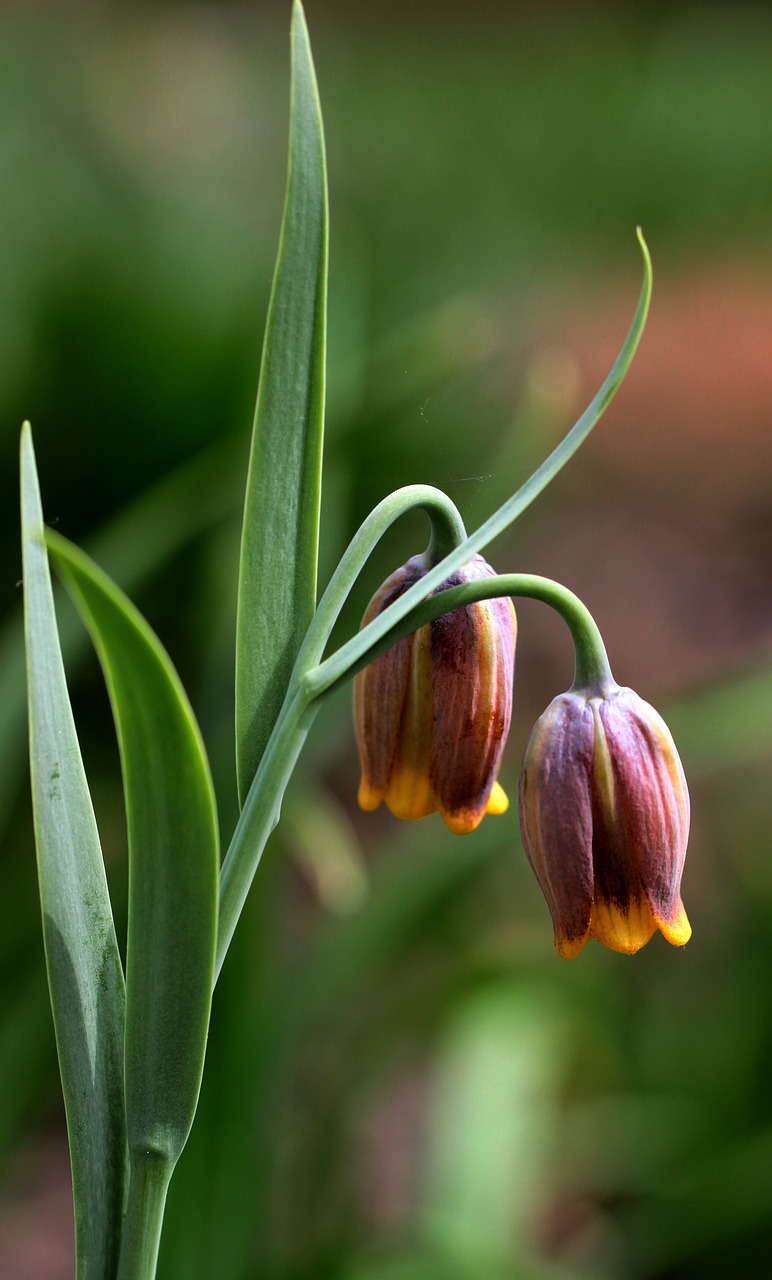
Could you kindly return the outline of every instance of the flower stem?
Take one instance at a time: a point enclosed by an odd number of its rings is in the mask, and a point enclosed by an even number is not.
[[[154,1280],[156,1270],[167,1192],[174,1164],[166,1155],[153,1151],[140,1151],[132,1154],[130,1168],[128,1192],[117,1280]]]
[[[214,982],[216,982],[267,840],[279,819],[284,792],[318,707],[302,691],[288,696],[274,728],[247,796],[220,872],[220,893]]]
[[[418,484],[404,487],[385,497],[367,517],[351,541],[333,575],[318,606],[296,660],[295,673],[302,673],[319,663],[334,625],[353,586],[376,545],[396,520],[411,510],[422,509],[431,520],[431,538],[426,554],[431,566],[437,564],[466,539],[466,533],[461,516],[450,498],[440,490],[431,486]]]
[[[466,536],[463,522],[454,504],[442,491],[426,485],[407,486],[386,497],[368,516],[345,552],[321,600],[299,652],[289,690],[251,786],[221,869],[215,977],[216,982],[266,843],[278,820],[283,795],[317,708],[305,685],[305,671],[316,669],[340,611],[366,561],[380,538],[401,515],[418,507],[430,517],[432,533],[426,556],[434,564],[454,549]]]
[[[563,618],[571,631],[575,652],[575,688],[607,689],[613,682],[603,641],[596,623],[579,598],[558,583],[533,575],[504,575],[471,581],[439,592],[419,604],[353,662],[344,659],[348,645],[297,677],[278,719],[249,792],[220,873],[220,899],[215,981],[219,973],[266,843],[279,817],[282,798],[300,751],[322,698],[338,687],[385,650],[412,631],[452,611],[480,600],[510,596],[528,596],[550,604]]]
[[[619,388],[641,338],[648,310],[652,285],[651,260],[639,229],[638,236],[644,264],[644,278],[636,312],[623,347],[597,394],[566,436],[520,489],[472,534],[466,538],[462,520],[448,496],[428,486],[410,486],[387,497],[365,520],[340,562],[317,609],[300,650],[284,704],[249,791],[220,874],[220,910],[215,972],[218,976],[266,842],[279,817],[282,797],[320,699],[405,635],[429,621],[473,601],[507,595],[530,595],[548,602],[565,618],[574,639],[576,659],[576,687],[599,686],[612,680],[601,636],[590,614],[575,596],[550,580],[523,575],[474,581],[433,595],[448,577],[506,529],[548,484],[586,438]],[[432,521],[432,538],[427,553],[434,567],[333,655],[322,661],[323,652],[341,609],[366,560],[382,535],[399,516],[415,507],[424,507]]]
[[[560,584],[536,575],[499,575],[462,584],[437,593],[416,606],[387,633],[373,642],[370,647],[353,662],[345,661],[346,645],[305,676],[305,684],[310,698],[318,698],[333,691],[379,654],[418,628],[454,610],[482,600],[506,597],[529,597],[541,600],[556,610],[569,627],[575,649],[575,689],[603,690],[614,683],[601,634],[592,616],[579,598]]]

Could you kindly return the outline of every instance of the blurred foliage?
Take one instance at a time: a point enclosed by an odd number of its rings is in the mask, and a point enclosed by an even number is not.
[[[610,639],[615,673],[668,712],[692,783],[695,825],[683,892],[696,935],[682,954],[656,940],[632,962],[590,946],[572,966],[553,956],[547,912],[524,860],[512,813],[457,841],[433,818],[415,827],[353,812],[357,773],[345,693],[321,713],[218,988],[199,1118],[173,1184],[160,1276],[323,1280],[611,1280],[756,1274],[772,1243],[772,1011],[770,1007],[772,672],[772,594],[744,529],[729,565],[734,589],[682,606],[678,563],[717,553],[711,514],[657,501],[599,446],[561,479],[492,562],[561,576],[572,544],[595,547],[595,564],[567,563]],[[45,987],[29,805],[23,785],[24,713],[18,630],[17,438],[23,416],[33,420],[47,519],[85,544],[140,604],[173,654],[203,725],[225,825],[235,816],[232,680],[239,511],[261,336],[281,208],[285,159],[288,11],[286,6],[60,4],[6,5],[0,14],[0,533],[4,562],[0,719],[4,836],[0,874],[0,1150],[8,1199],[17,1158],[62,1119]],[[590,315],[615,347],[638,290],[634,224],[643,223],[654,256],[656,290],[740,259],[769,296],[772,207],[772,18],[766,6],[344,5],[307,0],[327,130],[332,201],[329,431],[324,493],[322,582],[360,519],[388,489],[417,480],[444,486],[470,521],[485,515],[516,486],[592,392],[574,348]],[[112,728],[98,670],[71,615],[62,609],[73,697],[119,916],[125,893],[125,833]],[[566,636],[524,604],[515,714],[504,780],[512,795],[529,723],[571,675]],[[385,540],[340,626],[350,632],[375,586],[427,536],[417,517]],[[731,421],[708,464],[720,488],[723,459],[744,440],[743,388],[730,380],[743,332],[722,333]],[[680,602],[648,665],[640,657],[651,563],[656,597]],[[608,511],[625,515],[628,559],[618,582],[603,568],[615,538]],[[665,448],[658,460],[668,495],[690,485]],[[754,538],[769,547],[772,494],[753,508]],[[614,411],[615,431],[635,408],[635,370]],[[607,603],[628,583],[636,609]],[[651,560],[654,525],[669,551]],[[689,679],[698,635],[698,680]]]

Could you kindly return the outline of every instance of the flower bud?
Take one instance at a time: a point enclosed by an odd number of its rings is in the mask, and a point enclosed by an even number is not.
[[[506,598],[474,603],[437,619],[398,642],[357,674],[354,683],[354,712],[362,775],[358,798],[361,808],[372,811],[383,801],[398,818],[420,818],[438,810],[451,830],[462,834],[475,829],[485,813],[503,813],[509,803],[496,778],[510,723],[516,625],[512,602]],[[364,627],[432,568],[425,555],[417,555],[390,576],[370,602],[362,622]],[[438,591],[495,574],[480,555],[445,581]]]
[[[572,691],[556,697],[534,727],[527,749],[520,781],[520,821],[524,846],[553,918],[556,950],[565,958],[575,958],[590,935],[613,950],[631,954],[644,946],[658,928],[672,945],[685,945],[692,933],[679,892],[689,830],[689,797],[682,766],[668,728],[655,710],[629,689],[613,685],[601,694]]]

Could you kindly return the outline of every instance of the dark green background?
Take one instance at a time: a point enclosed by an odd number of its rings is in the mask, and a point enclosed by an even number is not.
[[[172,1187],[161,1279],[276,1280],[617,1280],[764,1274],[772,1239],[771,817],[772,252],[772,19],[765,5],[343,4],[307,2],[327,132],[331,203],[330,387],[322,553],[323,582],[359,520],[391,488],[418,480],[443,486],[473,525],[513,490],[594,394],[624,337],[640,286],[635,224],[642,223],[655,262],[651,322],[623,391],[583,452],[489,558],[497,568],[555,575],[586,600],[604,632],[615,673],[669,716],[691,782],[695,822],[683,889],[695,936],[683,953],[656,939],[633,960],[589,946],[573,965],[553,955],[548,914],[524,859],[513,811],[459,840],[433,818],[415,826],[354,812],[358,770],[345,693],[319,717],[218,992],[200,1115]],[[46,1280],[69,1276],[67,1166],[43,963],[24,760],[16,458],[20,421],[33,423],[47,520],[93,549],[139,603],[173,655],[203,725],[227,834],[236,812],[232,736],[232,664],[238,521],[261,338],[281,212],[287,123],[289,4],[7,4],[0,15],[0,434],[2,841],[0,860],[0,1273]],[[73,697],[119,916],[125,893],[125,837],[116,749],[97,666],[66,610]],[[512,731],[502,777],[511,797],[531,722],[572,677],[569,639],[542,606],[523,603]],[[375,586],[427,538],[417,516],[384,542],[340,626],[350,634]]]

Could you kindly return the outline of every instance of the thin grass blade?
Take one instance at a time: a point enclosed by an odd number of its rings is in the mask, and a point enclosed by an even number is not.
[[[46,959],[71,1150],[78,1280],[104,1280],[116,1274],[127,1166],[123,1095],[124,983],[99,839],[72,714],[62,662],[44,536],[41,504],[31,434],[25,425],[21,447],[22,532],[32,791]]]
[[[326,171],[322,121],[314,70],[302,6],[296,1],[293,10],[291,43],[292,77],[288,175],[282,229],[267,322],[247,483],[241,551],[236,660],[236,746],[239,798],[243,804],[284,699],[294,661],[315,608],[324,409],[328,223]]]

